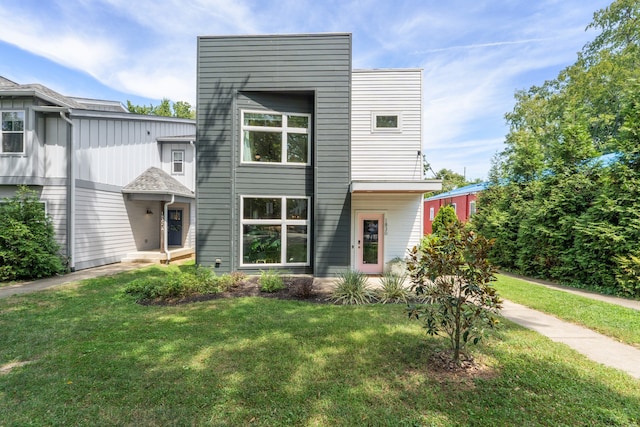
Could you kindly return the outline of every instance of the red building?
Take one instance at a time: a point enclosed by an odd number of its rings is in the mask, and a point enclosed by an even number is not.
[[[458,219],[463,222],[467,221],[476,211],[476,202],[478,193],[487,188],[487,183],[483,182],[466,186],[430,197],[424,200],[424,214],[423,218],[424,224],[424,233],[429,235],[432,231],[432,223],[440,208],[449,205],[453,206]]]

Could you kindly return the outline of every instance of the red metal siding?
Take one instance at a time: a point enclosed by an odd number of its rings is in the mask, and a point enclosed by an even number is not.
[[[462,195],[451,197],[447,197],[440,199],[424,201],[424,233],[429,235],[432,231],[432,221],[430,218],[430,209],[434,207],[434,218],[437,214],[441,207],[456,204],[456,213],[458,220],[465,222],[469,219],[470,209],[470,203],[477,200],[477,193],[473,193],[471,194]]]

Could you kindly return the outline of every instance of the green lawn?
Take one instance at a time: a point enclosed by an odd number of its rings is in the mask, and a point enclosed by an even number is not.
[[[640,426],[640,380],[593,363],[568,348],[508,322],[486,345],[475,349],[475,357],[490,368],[487,374],[474,378],[454,378],[436,374],[425,367],[429,355],[444,343],[439,339],[428,339],[418,323],[408,321],[402,305],[339,306],[259,298],[223,299],[172,307],[140,306],[122,292],[127,282],[145,274],[164,275],[164,268],[154,268],[91,280],[50,291],[0,300],[0,368],[12,362],[30,362],[0,375],[0,425],[149,425],[166,426],[199,425],[422,426]]]
[[[640,311],[572,294],[504,275],[498,275],[498,280],[494,284],[501,297],[537,310],[550,314],[567,321],[582,325],[608,336],[615,338],[623,342],[640,348]]]

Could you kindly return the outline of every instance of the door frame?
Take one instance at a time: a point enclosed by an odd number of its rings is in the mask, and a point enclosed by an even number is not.
[[[386,232],[386,212],[375,210],[357,210],[355,213],[355,220],[353,230],[354,268],[359,271],[366,274],[382,274],[384,270],[385,238]],[[379,220],[378,231],[378,259],[376,264],[365,264],[361,262],[362,256],[362,233],[363,235],[362,222],[365,220],[373,220]]]
[[[184,243],[184,208],[177,208],[173,209],[167,209],[167,245],[183,247]],[[172,211],[180,211],[180,245],[171,245],[170,235],[171,231],[169,227],[171,222],[170,216]]]

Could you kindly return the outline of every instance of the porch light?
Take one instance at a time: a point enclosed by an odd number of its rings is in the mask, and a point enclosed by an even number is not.
[[[147,207],[146,213],[147,215],[151,215],[154,213],[148,208]]]

